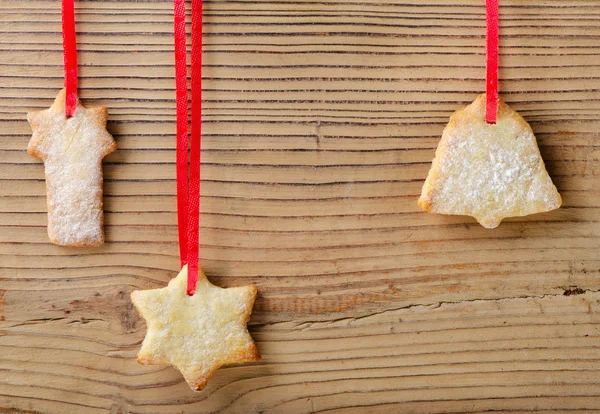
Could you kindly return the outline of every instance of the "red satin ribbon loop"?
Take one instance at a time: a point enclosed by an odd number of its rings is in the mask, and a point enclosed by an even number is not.
[[[78,75],[76,37],[75,27],[74,4],[74,0],[62,0],[62,23],[63,41],[64,63],[64,70],[66,94],[65,110],[67,116],[72,116],[76,110],[77,104]]]
[[[191,74],[192,120],[190,146],[189,177],[188,183],[188,106],[187,73],[185,9],[185,0],[174,0],[174,26],[176,77],[177,129],[177,196],[178,224],[181,265],[188,265],[187,293],[192,296],[195,292],[198,275],[199,247],[200,176],[201,136],[202,68],[202,0],[192,0],[192,29]]]
[[[498,105],[498,69],[499,63],[498,59],[499,41],[499,11],[498,0],[486,0],[486,46],[487,54],[486,77],[486,114],[485,118],[487,123],[496,124]]]

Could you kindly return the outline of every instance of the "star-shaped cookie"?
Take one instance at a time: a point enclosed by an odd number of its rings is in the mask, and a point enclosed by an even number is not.
[[[472,104],[454,113],[444,131],[418,203],[426,211],[435,213],[473,216],[485,228],[496,228],[503,218],[545,212],[558,208],[563,201],[547,172],[531,127],[520,115],[500,100],[496,124],[485,123],[486,98],[483,93]]]
[[[191,388],[196,391],[202,390],[213,373],[222,365],[260,360],[260,354],[248,331],[247,326],[257,292],[255,286],[238,287],[225,289],[212,285],[200,268],[196,292],[192,297],[186,294],[187,278],[187,264],[182,269],[176,278],[172,279],[165,288],[132,292],[131,298],[135,306],[147,323],[147,333],[137,357],[138,362],[142,364],[167,364],[175,367],[180,371]]]
[[[106,131],[107,111],[105,107],[85,108],[79,100],[73,116],[67,117],[65,111],[65,88],[59,93],[51,107],[45,110],[28,112],[27,118],[33,130],[33,134],[28,146],[28,153],[43,160],[45,168],[48,214],[48,235],[52,242],[59,245],[77,246],[88,245],[97,245],[104,242],[103,221],[103,189],[102,158],[117,149],[113,137]]]

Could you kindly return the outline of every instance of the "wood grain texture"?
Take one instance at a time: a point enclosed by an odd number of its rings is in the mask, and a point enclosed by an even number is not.
[[[145,1],[77,1],[81,99],[88,105],[101,104],[109,108],[109,128],[120,148],[104,162],[107,245],[99,248],[61,248],[48,243],[43,165],[25,152],[31,131],[24,117],[29,109],[48,107],[63,83],[59,1],[0,1],[0,412],[49,413],[338,413],[559,412],[600,411],[600,258],[600,161],[600,4],[596,1],[501,1],[500,95],[531,124],[550,173],[564,200],[564,208],[550,213],[507,220],[494,230],[483,229],[471,218],[430,215],[419,211],[416,201],[442,131],[451,113],[474,99],[484,89],[484,9],[482,0],[314,1],[280,0],[205,2],[204,123],[201,231],[201,263],[212,282],[223,287],[255,283],[260,291],[250,329],[264,358],[260,363],[220,369],[203,393],[192,394],[177,371],[167,367],[138,365],[134,359],[146,329],[129,300],[131,290],[163,286],[179,271],[175,203],[175,106],[171,2]]]

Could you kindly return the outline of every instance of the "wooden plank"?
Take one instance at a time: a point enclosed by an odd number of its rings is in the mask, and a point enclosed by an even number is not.
[[[345,413],[556,412],[600,410],[599,357],[600,249],[600,135],[599,42],[600,5],[593,1],[501,1],[501,93],[532,125],[548,168],[565,201],[562,209],[550,213],[507,220],[496,230],[482,229],[472,218],[429,215],[421,212],[415,203],[441,133],[451,112],[472,101],[484,86],[484,6],[477,0],[388,1],[384,2],[270,0],[205,2],[204,113],[201,261],[212,282],[225,287],[255,283],[260,291],[250,327],[264,358],[260,363],[220,369],[204,392],[194,395],[173,368],[140,366],[134,360],[146,327],[128,300],[131,290],[164,286],[179,270],[175,202],[175,117],[172,42],[172,4],[168,1],[77,2],[81,97],[87,104],[108,106],[110,129],[120,146],[104,163],[107,244],[98,248],[60,248],[47,242],[43,166],[24,151],[31,132],[24,115],[29,109],[48,107],[63,82],[59,2],[21,0],[0,2],[0,371],[0,411],[36,413],[88,412],[92,413],[337,412]]]

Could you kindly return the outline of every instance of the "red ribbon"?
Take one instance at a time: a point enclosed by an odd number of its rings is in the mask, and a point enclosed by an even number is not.
[[[187,263],[187,232],[182,230],[187,228],[188,173],[187,159],[188,137],[188,96],[187,81],[186,42],[186,15],[185,0],[174,0],[174,22],[175,56],[176,104],[176,146],[177,144],[176,157],[177,201],[179,240],[181,268]]]
[[[76,36],[75,27],[74,0],[62,0],[62,28],[63,36],[64,68],[66,94],[65,111],[67,116],[72,116],[76,109],[77,105],[78,74],[77,59]]]
[[[188,265],[187,293],[191,296],[195,292],[198,276],[199,244],[200,177],[201,135],[202,70],[202,0],[192,0],[191,94],[192,98],[192,115],[189,174],[189,184],[188,177],[187,151],[188,147],[188,109],[187,76],[185,9],[185,0],[174,0],[174,26],[176,77],[177,129],[177,198],[178,220],[181,266]]]
[[[190,178],[188,224],[188,295],[193,295],[195,291],[198,275],[199,247],[199,229],[200,195],[201,133],[202,73],[202,0],[192,0],[192,26],[191,79],[192,107],[191,147],[190,156]]]
[[[496,124],[498,104],[498,74],[499,26],[499,13],[498,0],[486,0],[486,42],[487,56],[486,79],[486,122],[492,124]]]

